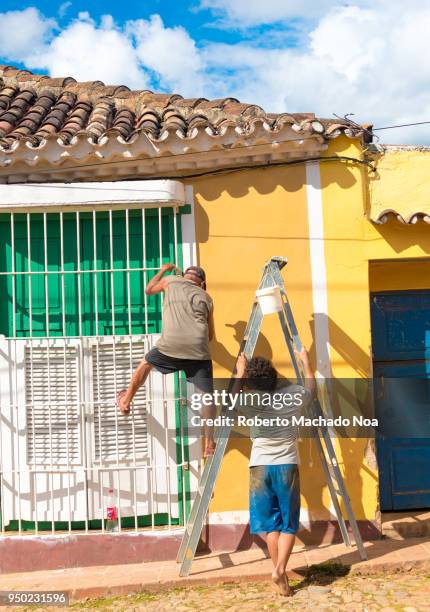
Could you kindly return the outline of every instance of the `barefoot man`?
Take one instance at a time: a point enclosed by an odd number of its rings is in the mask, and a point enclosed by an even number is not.
[[[264,418],[266,425],[251,426],[252,449],[249,463],[250,471],[250,528],[252,534],[265,533],[268,547],[273,566],[272,579],[279,589],[281,594],[287,596],[291,594],[286,571],[287,564],[293,548],[299,524],[300,506],[300,484],[298,467],[299,459],[296,427],[289,425],[278,425],[276,418],[291,422],[292,416],[301,414],[315,392],[315,377],[310,365],[307,351],[303,348],[301,352],[296,354],[302,364],[305,381],[304,386],[292,384],[278,386],[278,374],[270,361],[261,357],[252,358],[248,362],[243,353],[238,359],[236,367],[236,390],[243,386],[245,391],[252,391],[253,401],[252,406],[244,406],[238,410],[247,417],[260,417],[260,423]],[[269,394],[271,395],[270,406],[262,399]]]
[[[171,263],[165,263],[147,285],[146,294],[153,295],[164,292],[162,319],[162,334],[155,347],[147,353],[135,371],[127,390],[120,391],[118,395],[119,408],[123,414],[129,413],[131,401],[138,390],[145,382],[152,367],[163,374],[184,371],[188,382],[194,383],[197,392],[213,393],[213,371],[209,343],[214,335],[213,302],[206,290],[206,276],[202,267],[192,266],[186,269],[184,275],[164,275],[177,267]],[[205,427],[205,456],[213,454],[215,446],[213,435],[213,428]],[[205,418],[211,418],[213,412],[212,407],[206,407]]]

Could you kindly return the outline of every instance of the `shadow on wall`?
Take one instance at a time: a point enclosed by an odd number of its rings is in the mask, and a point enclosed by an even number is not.
[[[300,455],[302,463],[301,478],[302,494],[308,507],[309,521],[306,531],[311,542],[322,542],[325,535],[317,521],[329,519],[334,512],[329,500],[330,508],[325,500],[329,499],[326,489],[327,485],[314,441],[310,439],[301,439],[300,444]],[[350,495],[355,515],[360,518],[365,517],[365,511],[363,503],[363,484],[362,469],[374,476],[364,463],[364,457],[367,446],[367,440],[359,438],[341,438],[336,451],[347,489]],[[348,365],[361,377],[368,377],[369,357],[355,341],[329,317],[324,313],[314,313],[309,322],[312,339],[312,343],[308,349],[311,355],[316,355],[316,329],[328,329],[331,346],[341,358],[344,363]],[[353,394],[351,385],[336,384],[335,392],[330,397],[334,414],[340,413],[339,402],[346,403],[361,412],[365,409],[361,404],[361,397],[359,392]],[[322,365],[327,365],[325,374],[331,376],[330,360],[327,343],[322,343],[318,348],[318,358]]]
[[[375,229],[377,230],[383,240],[389,244],[393,248],[396,253],[400,253],[414,246],[419,246],[426,254],[430,255],[430,251],[429,228],[428,224],[421,220],[417,224],[411,225],[403,224],[396,219],[391,219],[384,224],[374,224]]]
[[[314,441],[310,439],[302,439],[299,443],[301,463],[301,485],[302,495],[306,502],[309,522],[304,531],[311,541],[316,543],[324,541],[325,534],[318,521],[331,519],[334,511],[331,505],[331,501],[327,504],[328,495],[326,491],[327,485]],[[368,440],[361,438],[341,438],[339,442],[337,453],[339,461],[352,502],[354,512],[357,517],[362,519],[365,515],[363,500],[363,471],[370,475],[373,479],[377,478],[374,472],[365,464],[365,454],[368,450]],[[315,313],[309,323],[313,340],[308,352],[315,356],[315,328],[319,325],[329,326],[330,344],[346,364],[350,365],[361,377],[368,377],[369,356],[335,322],[322,313]],[[214,361],[231,371],[235,363],[237,353],[231,353],[218,341],[214,339],[213,348]],[[351,388],[341,386],[338,401],[345,401],[361,410],[359,393],[351,392]],[[260,334],[255,354],[271,359],[274,357],[269,341],[264,335]],[[243,320],[232,324],[225,324],[234,329],[238,351],[247,324]],[[326,354],[319,354],[321,361],[327,363],[329,358],[327,346],[325,347]],[[243,453],[248,447],[241,444],[233,447],[237,449],[241,448]],[[328,523],[327,530],[332,529]],[[232,440],[228,445],[231,449]]]
[[[396,219],[395,215],[390,215],[388,221],[383,224],[375,224],[369,221],[380,235],[383,240],[391,246],[396,253],[401,253],[413,246],[419,246],[425,254],[430,254],[430,243],[428,235],[428,224],[422,220],[412,225],[403,224]],[[378,161],[384,157],[384,153],[376,156],[376,163],[374,163],[377,169],[375,173],[369,172],[367,181],[363,181],[363,185],[365,189],[365,196],[364,200],[366,204],[365,214],[370,218],[374,183],[381,180],[382,178],[378,168]]]
[[[306,177],[305,164],[279,167],[269,166],[252,170],[244,170],[223,175],[220,181],[220,176],[206,177],[202,180],[197,179],[193,183],[194,194],[196,205],[196,217],[198,225],[199,244],[207,242],[209,235],[209,217],[200,204],[200,200],[207,202],[216,202],[223,193],[227,193],[231,198],[240,199],[254,191],[260,195],[270,195],[276,190],[283,189],[287,193],[296,193],[306,185]],[[336,173],[336,182],[342,189],[348,189],[358,181],[349,167],[353,168],[353,163],[343,162],[337,162],[343,164],[344,171]],[[263,207],[266,200],[262,200]]]
[[[361,377],[368,377],[370,373],[370,357],[339,325],[324,313],[314,313],[309,323],[313,340],[311,345],[308,349],[311,355],[315,355],[316,351],[315,338],[317,329],[324,330],[328,330],[330,345],[342,359],[342,362],[351,368]],[[319,346],[319,357],[323,364],[329,364],[329,357],[327,344],[324,343]],[[329,365],[329,373],[332,369]]]
[[[218,341],[216,337],[212,340],[211,345],[213,357],[214,361],[229,372],[232,372],[236,362],[241,342],[242,342],[247,323],[241,320],[234,323],[226,323],[225,326],[234,329],[234,339],[237,343],[237,353],[230,353],[222,343]],[[255,355],[260,355],[265,357],[268,359],[272,359],[273,355],[269,340],[260,332],[255,351]]]

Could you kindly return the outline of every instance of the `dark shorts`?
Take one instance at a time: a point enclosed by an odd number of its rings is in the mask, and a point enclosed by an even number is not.
[[[299,527],[300,507],[300,483],[298,466],[294,464],[282,464],[278,465],[265,465],[250,467],[250,531],[254,534],[276,531],[295,535]]]
[[[213,368],[211,360],[198,360],[184,359],[167,356],[162,353],[155,347],[148,352],[145,356],[145,360],[153,366],[158,371],[163,374],[168,374],[180,371],[184,371],[188,382],[193,383],[198,390],[207,393],[213,393]]]

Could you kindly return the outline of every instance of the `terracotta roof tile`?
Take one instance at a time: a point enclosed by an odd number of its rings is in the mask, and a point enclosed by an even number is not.
[[[201,98],[184,99],[178,94],[155,93],[148,90],[132,91],[127,86],[107,85],[100,81],[77,82],[73,77],[57,78],[36,74],[9,66],[0,66],[0,149],[9,150],[15,141],[28,140],[31,146],[38,146],[45,138],[56,137],[67,146],[76,135],[83,135],[96,144],[107,134],[114,134],[126,141],[131,139],[135,133],[145,132],[152,139],[163,138],[164,131],[173,132],[187,136],[194,134],[196,129],[209,130],[215,137],[230,126],[236,127],[240,133],[246,134],[252,131],[256,122],[264,123],[266,130],[276,132],[286,125],[291,125],[297,132],[314,133],[329,139],[345,132],[353,136],[361,136],[360,128],[354,129],[346,122],[335,120],[320,120],[310,113],[277,114],[267,113],[260,107],[254,104],[242,103],[232,97],[213,100]]]
[[[180,109],[184,108],[185,109],[194,109],[200,104],[205,101],[207,100],[203,98],[195,98],[189,99],[179,98],[175,100],[175,106]]]

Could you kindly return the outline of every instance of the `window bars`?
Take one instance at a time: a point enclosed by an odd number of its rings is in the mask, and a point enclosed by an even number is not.
[[[122,416],[116,406],[116,393],[127,385],[133,371],[148,349],[153,346],[161,328],[161,297],[145,295],[146,283],[165,261],[181,262],[180,228],[177,208],[160,207],[135,209],[12,213],[0,215],[1,248],[0,261],[0,287],[3,298],[0,308],[0,534],[11,530],[40,534],[76,530],[104,529],[108,489],[113,488],[116,494],[120,530],[147,527],[153,530],[162,525],[169,529],[183,522],[187,509],[190,482],[186,419],[182,407],[185,394],[180,380],[151,373],[146,384],[136,395],[130,415]]]

